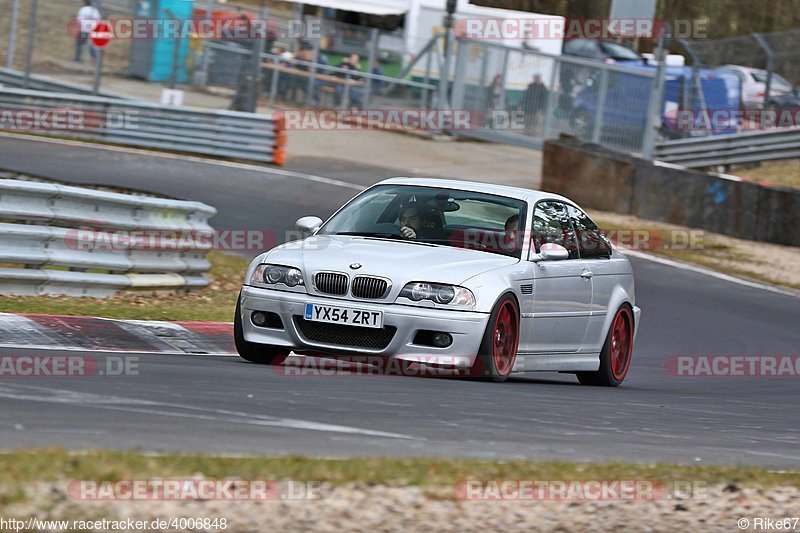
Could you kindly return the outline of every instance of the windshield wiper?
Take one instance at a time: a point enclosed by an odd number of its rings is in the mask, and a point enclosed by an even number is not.
[[[390,239],[402,239],[402,237],[391,233],[371,232],[361,232],[354,231],[350,232],[338,232],[334,235],[360,236],[365,237],[385,238]]]

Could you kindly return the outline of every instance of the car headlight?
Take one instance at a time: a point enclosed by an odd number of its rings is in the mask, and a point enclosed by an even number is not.
[[[444,284],[421,282],[412,282],[405,285],[397,298],[406,298],[414,302],[419,302],[424,300],[428,300],[438,304],[462,307],[467,307],[474,306],[476,302],[474,295],[469,289],[462,287]]]
[[[279,265],[267,264],[259,264],[254,271],[250,280],[250,285],[270,285],[283,284],[289,287],[304,286],[304,282],[302,274],[298,268]]]

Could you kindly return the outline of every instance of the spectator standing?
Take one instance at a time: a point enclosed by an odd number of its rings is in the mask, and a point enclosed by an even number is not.
[[[82,58],[83,47],[87,44],[88,38],[90,34],[95,28],[98,22],[101,18],[100,12],[96,8],[92,6],[91,0],[83,0],[83,5],[79,10],[76,16],[79,31],[76,40],[76,47],[74,61],[79,63]],[[96,57],[96,50],[92,44],[88,43],[90,55],[93,59]]]
[[[364,92],[363,87],[354,85],[357,83],[363,84],[363,79],[359,77],[350,76],[350,85],[348,93],[350,107],[358,109],[362,108],[362,103]],[[341,62],[338,68],[360,72],[361,70],[359,54],[352,54]],[[342,98],[345,90],[345,84],[337,85],[337,100],[341,103]],[[339,77],[348,78],[347,73],[338,73]]]
[[[525,118],[525,135],[533,135],[536,128],[538,128],[540,116],[545,110],[548,98],[548,91],[547,87],[542,80],[541,75],[535,74],[533,80],[527,87],[522,98],[522,106]]]
[[[494,127],[494,111],[500,110],[502,103],[502,99],[504,90],[503,83],[503,78],[501,74],[497,74],[493,79],[490,85],[485,88],[485,103],[484,107],[486,115],[484,118],[484,125],[488,127]]]

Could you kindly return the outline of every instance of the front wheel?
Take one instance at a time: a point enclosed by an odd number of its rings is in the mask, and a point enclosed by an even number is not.
[[[290,350],[284,347],[260,344],[249,342],[244,339],[241,315],[241,309],[239,300],[237,298],[237,302],[234,320],[234,340],[237,351],[241,358],[253,363],[262,364],[280,364],[289,354]]]
[[[504,382],[511,373],[516,359],[519,341],[520,323],[520,317],[518,305],[515,298],[509,294],[505,294],[496,304],[490,316],[472,374],[479,377],[496,382]]]
[[[586,385],[608,386],[613,387],[619,386],[625,378],[630,365],[633,342],[633,315],[630,307],[625,304],[618,309],[612,323],[600,356],[600,368],[594,372],[578,372],[577,377],[580,383]]]

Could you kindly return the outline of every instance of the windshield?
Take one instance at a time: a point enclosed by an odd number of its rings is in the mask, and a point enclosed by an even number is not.
[[[641,57],[635,52],[624,46],[617,43],[605,41],[601,41],[600,44],[604,52],[612,58],[618,60],[641,60]]]
[[[520,222],[525,220],[525,201],[495,195],[441,188],[400,185],[380,185],[367,190],[348,204],[324,225],[317,234],[324,235],[348,235],[401,240],[413,242],[473,249],[520,258],[521,241],[516,238],[521,228]]]
[[[790,91],[792,88],[791,84],[781,76],[773,72],[771,82],[771,89],[776,89]],[[768,71],[753,71],[752,76],[756,82],[766,83],[768,75]]]

